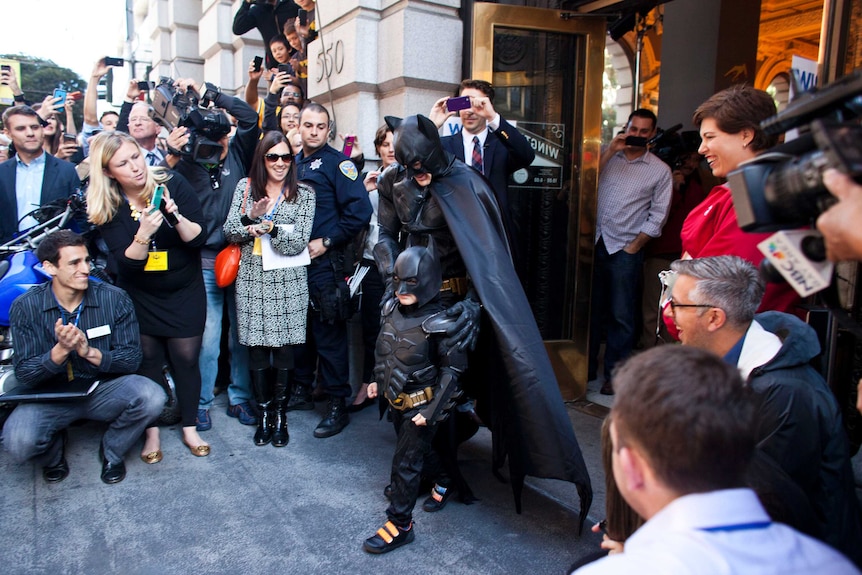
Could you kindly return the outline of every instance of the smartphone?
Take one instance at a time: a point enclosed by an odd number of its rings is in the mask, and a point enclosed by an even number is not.
[[[58,99],[59,97],[60,101],[56,103],[61,106],[58,111],[61,113],[65,112],[64,107],[66,102],[67,94],[66,90],[60,89],[58,88],[53,90],[53,97]]]
[[[62,137],[64,142],[69,142],[73,143],[77,145],[77,136],[72,134],[64,133]]]
[[[124,58],[104,56],[104,62],[106,66],[111,66],[122,67],[124,64]]]
[[[0,65],[0,72],[11,72],[11,66],[6,64],[2,64],[4,65]],[[5,81],[1,82],[0,81],[0,85],[7,85]]]
[[[154,87],[154,83],[153,82],[145,81],[139,81],[137,84],[139,90],[144,92],[148,92]]]
[[[152,205],[158,208],[162,213],[169,226],[173,227],[178,224],[178,219],[175,214],[166,211],[166,201],[163,196],[164,187],[160,185],[156,187],[152,201]]]
[[[263,62],[263,57],[259,56],[255,56],[253,60],[253,70],[257,72],[261,70]]]
[[[299,10],[298,11],[298,15],[300,26],[306,26],[307,24],[307,16],[308,12],[305,10],[301,9]]]
[[[80,100],[84,97],[83,96],[82,92],[78,91],[68,93],[67,98],[76,101]]]
[[[155,189],[151,204],[155,208],[160,208],[163,200],[163,194],[164,188],[160,185],[155,187]]]
[[[344,141],[343,154],[349,158],[351,155],[355,141],[355,136],[350,135],[345,137]]]
[[[447,99],[446,103],[446,107],[449,112],[457,111],[465,109],[469,109],[471,106],[470,96],[461,96]]]
[[[625,139],[625,145],[635,147],[646,147],[648,142],[648,138],[633,136],[627,136]]]
[[[294,75],[294,70],[291,64],[287,63],[289,64],[279,64],[278,67],[278,72],[280,73],[285,72],[292,76]]]

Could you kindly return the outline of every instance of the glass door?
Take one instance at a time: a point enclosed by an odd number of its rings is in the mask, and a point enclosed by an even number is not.
[[[516,265],[550,356],[565,400],[577,399],[585,394],[587,375],[587,347],[589,328],[589,306],[596,205],[597,173],[600,152],[602,75],[604,65],[605,19],[554,10],[475,3],[473,20],[472,77],[492,82],[496,92],[495,108],[531,142],[537,157],[529,168],[515,172],[509,183],[509,196],[516,228],[519,258]]]

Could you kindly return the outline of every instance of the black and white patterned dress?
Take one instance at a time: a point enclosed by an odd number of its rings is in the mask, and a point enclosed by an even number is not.
[[[241,206],[246,190],[248,179],[244,178],[238,183],[224,228],[226,238],[229,242],[240,244],[242,252],[235,290],[236,298],[239,342],[246,346],[280,347],[305,343],[308,296],[306,267],[302,266],[263,271],[262,256],[253,255],[254,238],[249,235],[241,221]],[[273,249],[286,255],[298,255],[308,245],[315,211],[315,197],[313,188],[299,182],[296,200],[292,202],[281,201],[272,217],[275,226],[292,224],[294,229],[290,232],[281,227],[276,236],[271,238]],[[253,202],[250,192],[246,200],[245,214],[250,213]]]

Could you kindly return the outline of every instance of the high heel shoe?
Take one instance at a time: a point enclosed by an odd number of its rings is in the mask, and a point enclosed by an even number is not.
[[[144,463],[149,464],[155,464],[160,462],[163,458],[163,454],[160,449],[155,451],[146,453],[147,454],[141,454],[140,458]]]
[[[199,457],[207,457],[210,453],[210,446],[208,445],[191,446],[183,439],[183,444],[188,448],[192,455]]]
[[[348,406],[347,411],[351,413],[359,412],[367,407],[376,403],[376,399],[374,398],[366,397],[366,399],[360,403],[356,404],[355,403]]]

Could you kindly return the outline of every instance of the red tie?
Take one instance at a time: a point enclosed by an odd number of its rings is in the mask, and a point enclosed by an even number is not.
[[[484,174],[482,155],[479,140],[477,136],[473,136],[472,167],[480,173]]]

